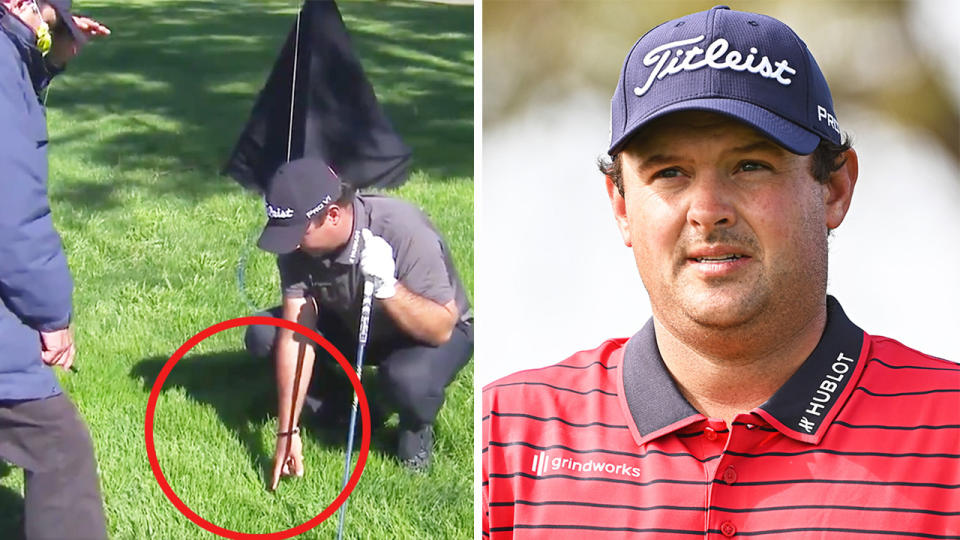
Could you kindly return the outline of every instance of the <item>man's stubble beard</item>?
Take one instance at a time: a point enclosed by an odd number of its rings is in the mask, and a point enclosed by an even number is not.
[[[711,295],[698,280],[680,267],[675,267],[671,285],[655,292],[643,282],[650,296],[653,314],[674,336],[701,353],[722,357],[746,357],[761,351],[774,350],[782,341],[798,332],[823,309],[825,304],[828,262],[826,232],[813,230],[813,220],[808,220],[790,239],[795,246],[804,245],[803,239],[813,234],[823,234],[823,241],[811,247],[810,253],[800,252],[790,261],[781,262],[772,268],[765,266],[747,276],[716,279],[716,294]],[[755,239],[723,234],[708,239],[710,243],[727,243],[750,248],[751,252],[758,253],[759,247]]]

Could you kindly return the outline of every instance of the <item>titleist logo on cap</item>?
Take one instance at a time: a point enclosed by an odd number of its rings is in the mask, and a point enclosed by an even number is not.
[[[277,219],[288,219],[294,217],[294,210],[290,208],[277,207],[267,203],[266,208],[268,218]]]
[[[685,71],[693,71],[706,67],[719,70],[727,69],[750,72],[764,78],[774,79],[783,85],[791,85],[792,79],[783,75],[793,75],[797,73],[785,59],[772,63],[767,56],[755,57],[759,54],[756,47],[750,47],[748,55],[735,50],[729,51],[729,42],[723,38],[717,38],[704,49],[695,45],[687,49],[682,48],[705,40],[705,34],[697,37],[667,43],[650,50],[643,58],[643,66],[655,65],[643,87],[634,87],[634,93],[638,96],[643,96],[651,87],[656,80]]]

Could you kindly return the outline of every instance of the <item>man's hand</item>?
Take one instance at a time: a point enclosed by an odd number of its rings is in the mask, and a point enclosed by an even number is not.
[[[298,433],[290,435],[278,435],[276,441],[276,445],[272,475],[270,487],[271,491],[275,490],[282,476],[290,476],[303,477],[304,471],[302,449],[302,442]]]
[[[55,34],[50,52],[48,54],[48,60],[55,66],[61,67],[78,54],[81,46],[77,42],[64,27]],[[72,19],[87,40],[94,37],[110,35],[111,32],[109,28],[97,21],[89,17],[74,15]]]
[[[379,299],[385,299],[393,297],[396,293],[396,265],[394,260],[392,247],[382,238],[373,234],[369,229],[363,229],[362,234],[364,245],[361,255],[360,265],[362,273],[367,277],[372,279],[374,283],[374,296]]]
[[[110,29],[101,23],[89,17],[77,15],[73,15],[73,20],[77,27],[89,38],[99,36],[111,35]]]
[[[42,349],[41,356],[43,362],[48,365],[53,366],[59,366],[66,371],[72,366],[75,354],[75,347],[71,328],[69,327],[64,329],[50,332],[40,332]]]

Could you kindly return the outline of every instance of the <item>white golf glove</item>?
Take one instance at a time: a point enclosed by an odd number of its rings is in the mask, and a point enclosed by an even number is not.
[[[392,298],[396,292],[396,279],[395,275],[396,269],[392,247],[382,238],[373,234],[369,229],[362,229],[362,236],[364,243],[360,258],[360,267],[363,274],[368,278],[372,279],[374,287],[374,297],[381,299]]]

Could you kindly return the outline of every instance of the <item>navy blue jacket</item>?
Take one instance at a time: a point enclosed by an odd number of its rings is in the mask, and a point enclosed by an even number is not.
[[[53,226],[47,193],[47,137],[45,111],[37,96],[52,76],[36,46],[34,31],[0,7],[0,400],[28,400],[45,398],[62,392],[51,368],[42,363],[39,331],[61,330],[70,324],[72,304],[72,282],[59,236]]]

